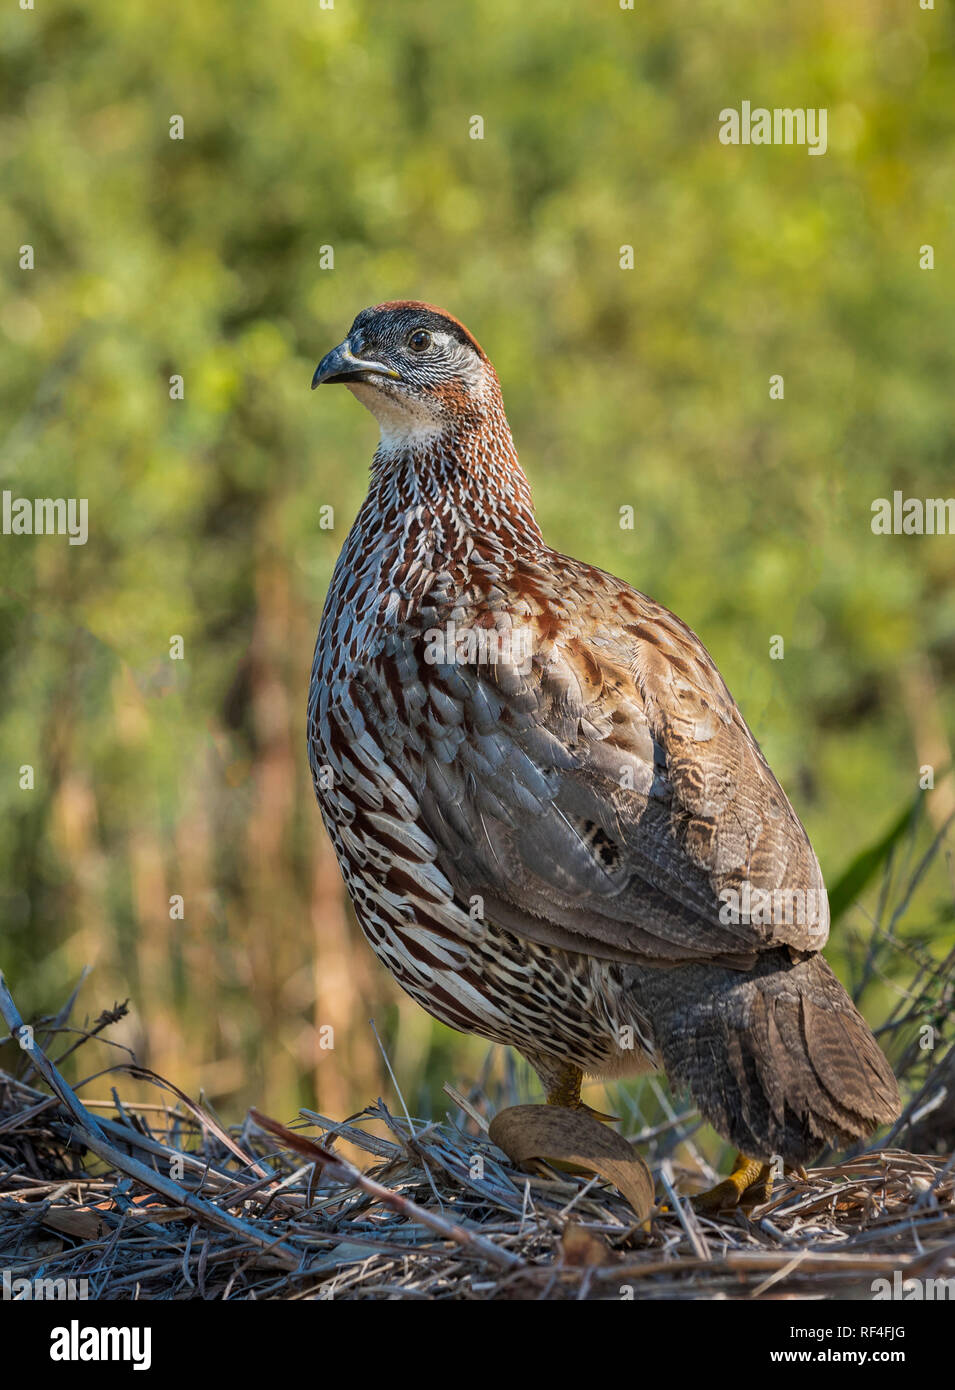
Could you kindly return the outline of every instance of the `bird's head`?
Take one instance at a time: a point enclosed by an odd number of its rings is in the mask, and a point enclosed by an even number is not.
[[[456,318],[431,304],[413,301],[393,301],[362,310],[355,319],[345,340],[322,359],[313,376],[312,385],[343,383],[375,415],[380,427],[385,451],[411,449],[436,438],[451,428],[458,429],[479,422],[501,403],[495,371],[478,343]]]

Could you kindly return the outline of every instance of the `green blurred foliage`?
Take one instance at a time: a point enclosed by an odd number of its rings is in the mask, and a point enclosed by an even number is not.
[[[955,493],[952,93],[955,43],[951,11],[885,4],[674,3],[623,11],[616,0],[379,4],[366,0],[221,0],[203,5],[101,0],[0,14],[0,418],[3,486],[18,495],[89,498],[90,542],[0,536],[0,767],[2,960],[25,1010],[56,1010],[86,962],[97,970],[83,997],[94,1011],[129,993],[134,1010],[123,1037],[182,1084],[202,1084],[222,1103],[361,1105],[384,1082],[367,1019],[372,1012],[412,1103],[437,1104],[443,1080],[473,1075],[483,1048],[437,1027],[399,994],[346,922],[304,763],[304,709],[312,643],[331,569],[364,490],[374,425],[346,393],[309,396],[310,371],[364,305],[395,297],[428,298],[462,317],[493,357],[545,532],[552,544],[623,576],[676,610],[705,640],[806,824],[830,880],[891,827],[916,791],[925,748],[937,759],[939,810],[955,712],[955,539],[872,535],[873,498]],[[719,110],[742,102],[829,109],[829,152],[719,144]],[[940,859],[914,893],[905,929],[936,952],[952,944],[951,891]],[[830,954],[845,976],[867,928],[874,888],[844,924]],[[877,983],[866,1007],[881,1016],[896,996]],[[332,1053],[316,1037],[330,1016],[339,1032]],[[171,635],[184,637],[185,661],[168,660]],[[35,791],[17,784],[23,763],[36,767]],[[772,374],[785,376],[785,401],[769,399]],[[935,270],[918,268],[922,244],[935,246]],[[18,268],[21,245],[35,247],[35,270]],[[173,893],[186,898],[182,922],[167,915]],[[785,660],[768,659],[772,635],[785,638]],[[471,115],[484,116],[485,139],[468,138]],[[184,376],[184,400],[169,399],[171,375]],[[334,529],[317,526],[324,505],[334,506]]]

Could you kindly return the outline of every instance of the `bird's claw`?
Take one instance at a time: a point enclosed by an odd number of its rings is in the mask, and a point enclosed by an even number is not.
[[[730,1176],[712,1188],[691,1198],[693,1209],[699,1213],[710,1214],[723,1209],[746,1205],[755,1205],[769,1199],[772,1187],[773,1175],[772,1166],[739,1153]]]

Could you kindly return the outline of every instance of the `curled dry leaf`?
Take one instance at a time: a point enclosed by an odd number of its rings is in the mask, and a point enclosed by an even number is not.
[[[647,1165],[629,1142],[618,1133],[609,1129],[585,1110],[575,1110],[547,1105],[519,1105],[500,1111],[491,1122],[488,1136],[514,1162],[523,1164],[535,1159],[575,1165],[598,1174],[615,1185],[633,1208],[640,1222],[647,1217],[654,1205],[654,1183]]]

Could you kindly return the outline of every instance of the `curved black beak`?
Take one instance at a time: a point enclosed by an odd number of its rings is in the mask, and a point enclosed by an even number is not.
[[[312,378],[311,387],[313,389],[322,384],[332,384],[362,381],[371,376],[382,376],[395,380],[400,380],[400,374],[383,363],[369,359],[358,358],[351,351],[348,339],[329,352],[318,365]]]

